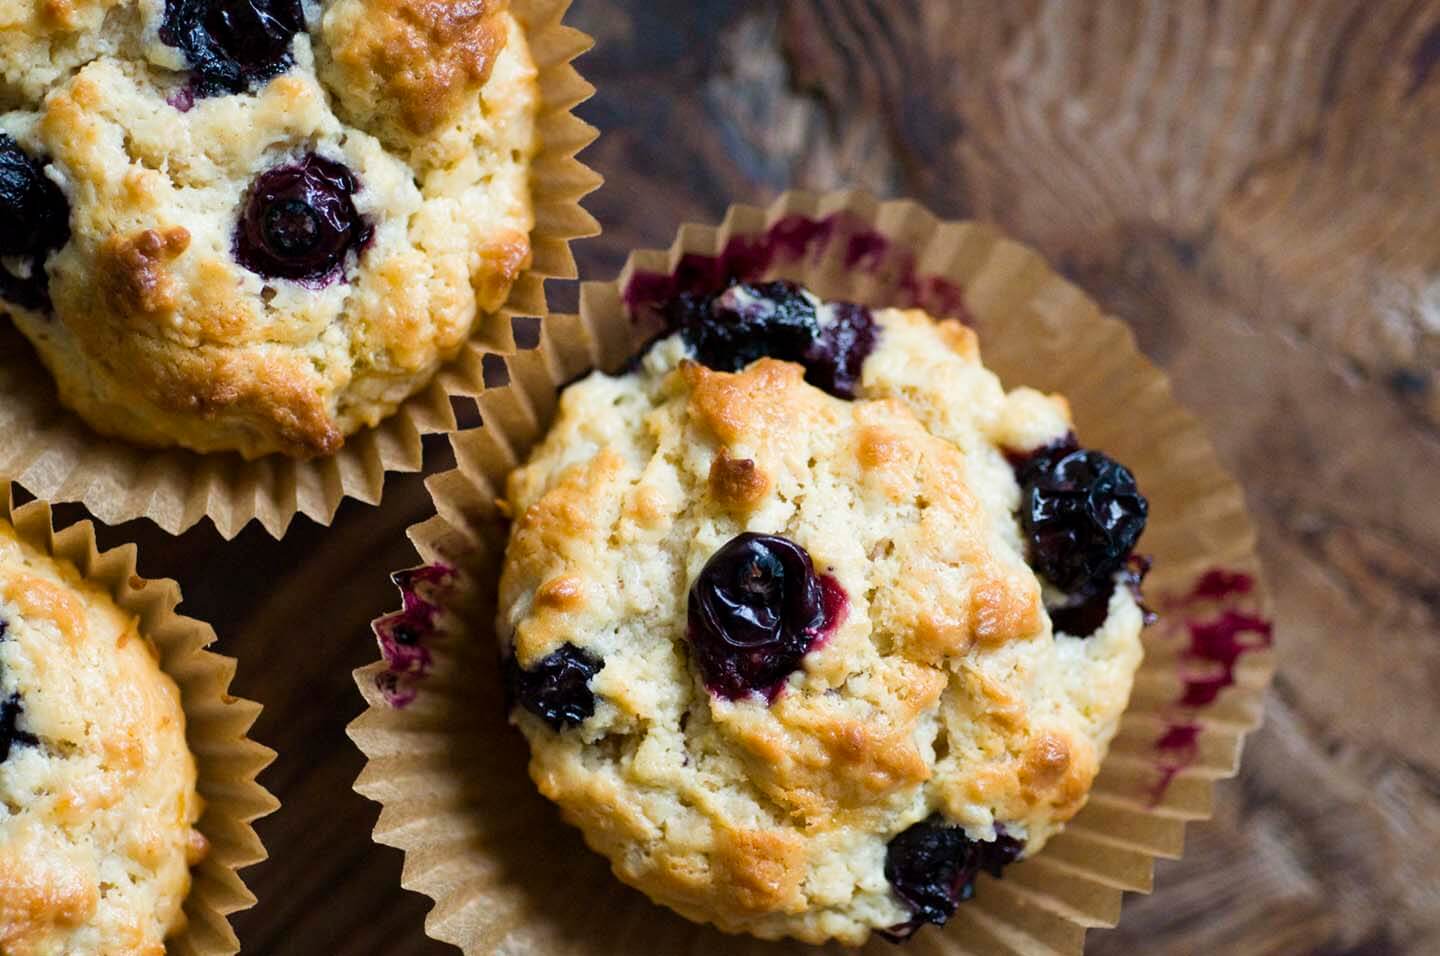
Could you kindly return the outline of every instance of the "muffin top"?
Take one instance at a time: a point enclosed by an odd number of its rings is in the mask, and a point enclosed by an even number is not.
[[[943,922],[970,893],[975,877],[1035,851],[1082,806],[1126,702],[1141,655],[1142,613],[1130,556],[1147,508],[1124,467],[1075,445],[1066,402],[1023,387],[1008,393],[983,365],[971,329],[921,313],[824,303],[783,282],[673,303],[675,333],[655,344],[634,371],[615,377],[596,373],[565,390],[551,431],[507,484],[513,524],[500,584],[498,627],[516,722],[531,744],[531,776],[623,878],[684,915],[732,931],[859,944],[875,929],[903,938],[926,922]]]
[[[309,0],[0,0],[0,300],[53,373],[62,400],[102,432],[149,445],[309,456],[333,453],[350,433],[380,421],[456,355],[480,314],[498,310],[530,258],[531,204],[528,170],[536,147],[537,71],[508,1]]]
[[[72,565],[49,558],[18,539],[10,525],[0,521],[0,951],[7,956],[163,956],[165,937],[183,924],[182,906],[190,886],[189,868],[203,857],[207,844],[195,828],[203,807],[196,791],[196,765],[186,743],[184,715],[177,686],[160,668],[134,617],[121,611],[107,594],[81,578]]]

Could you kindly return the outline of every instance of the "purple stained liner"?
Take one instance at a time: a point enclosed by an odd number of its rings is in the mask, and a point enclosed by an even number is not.
[[[1198,761],[1204,726],[1197,713],[1214,704],[1225,689],[1235,685],[1237,668],[1244,655],[1273,646],[1273,622],[1257,614],[1232,606],[1253,592],[1256,580],[1246,573],[1216,567],[1202,574],[1188,593],[1165,603],[1167,610],[1177,614],[1201,604],[1221,604],[1214,616],[1188,616],[1183,623],[1188,643],[1182,652],[1179,675],[1182,689],[1174,705],[1190,714],[1171,721],[1156,741],[1158,778],[1150,793],[1151,807],[1159,804],[1178,775]]]
[[[401,708],[412,702],[417,692],[417,685],[430,671],[433,661],[425,642],[433,635],[436,618],[441,608],[437,602],[453,579],[455,572],[449,565],[433,564],[393,573],[390,577],[402,595],[402,610],[376,619],[373,629],[387,668],[376,678],[376,685],[391,706]]]
[[[732,236],[719,255],[683,254],[672,273],[634,272],[622,293],[623,302],[643,325],[657,320],[656,307],[683,294],[714,294],[734,281],[758,281],[783,265],[819,261],[835,243],[844,242],[843,256],[848,268],[882,277],[882,284],[891,287],[883,296],[891,306],[920,308],[938,317],[968,320],[963,287],[941,276],[920,273],[914,251],[866,225],[851,213],[838,213],[818,220],[796,214],[781,218],[762,234]]]

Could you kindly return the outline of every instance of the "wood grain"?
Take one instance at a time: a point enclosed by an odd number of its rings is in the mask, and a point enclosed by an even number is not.
[[[1209,422],[1223,458],[1248,488],[1277,602],[1282,673],[1237,783],[1223,786],[1216,820],[1192,829],[1185,859],[1161,866],[1154,896],[1131,899],[1119,929],[1091,934],[1094,954],[1435,954],[1440,948],[1440,525],[1440,0],[1208,1],[791,0],[784,5],[713,0],[578,0],[572,20],[600,41],[580,67],[600,92],[581,112],[604,133],[585,156],[609,181],[589,204],[608,232],[579,248],[584,274],[609,277],[632,246],[665,244],[679,220],[716,217],[732,200],[764,201],[785,188],[853,186],[920,199],[942,215],[985,217],[1038,248],[1137,331],[1146,350],[1172,373],[1179,396]],[[181,579],[188,612],[214,621],[226,652],[242,658],[236,691],[268,705],[255,734],[282,754],[265,779],[286,805],[260,827],[274,858],[248,875],[262,903],[235,921],[250,954],[438,954],[449,950],[423,938],[424,900],[399,889],[399,854],[368,841],[376,810],[349,790],[360,763],[342,728],[360,708],[348,671],[376,656],[365,622],[396,603],[385,572],[411,561],[402,529],[427,511],[418,479],[391,479],[382,509],[348,504],[330,531],[301,522],[281,544],[252,529],[226,546],[207,527],[172,541],[143,525],[112,529],[106,541],[140,540],[142,573]],[[431,443],[426,470],[443,467],[447,449]]]

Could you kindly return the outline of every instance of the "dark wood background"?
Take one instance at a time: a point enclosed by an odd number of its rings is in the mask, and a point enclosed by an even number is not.
[[[632,246],[666,244],[682,219],[715,220],[732,200],[764,201],[786,187],[862,186],[884,196],[913,195],[946,216],[989,218],[1037,247],[1138,332],[1143,348],[1172,373],[1180,397],[1209,422],[1223,458],[1247,487],[1278,608],[1281,673],[1238,782],[1224,785],[1215,821],[1192,827],[1185,859],[1160,866],[1155,895],[1129,900],[1120,929],[1091,934],[1095,954],[1438,954],[1440,943],[1440,380],[1440,3],[1378,0],[1028,2],[983,0],[578,0],[570,19],[599,40],[579,66],[600,92],[581,112],[604,133],[584,157],[609,180],[589,204],[608,231],[578,248],[584,274],[610,278]],[[343,730],[362,705],[349,672],[378,656],[366,622],[397,603],[385,572],[414,562],[402,530],[428,512],[422,485],[414,476],[390,480],[382,509],[347,504],[331,530],[301,521],[277,544],[253,526],[228,546],[206,526],[173,540],[142,523],[107,531],[105,542],[139,541],[142,573],[181,580],[188,612],[214,622],[222,650],[241,659],[235,690],[267,705],[254,735],[281,753],[263,779],[285,805],[259,827],[272,859],[247,873],[261,903],[235,920],[248,954],[445,954],[421,929],[428,901],[400,889],[400,854],[369,841],[377,809],[350,790],[362,762]],[[448,465],[442,438],[427,445],[430,471]],[[573,308],[575,289],[556,290],[557,305]]]

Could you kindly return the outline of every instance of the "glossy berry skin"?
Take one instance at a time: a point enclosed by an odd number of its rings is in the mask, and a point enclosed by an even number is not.
[[[829,310],[833,320],[823,325],[812,301],[793,283],[781,280],[763,283],[735,283],[716,295],[685,293],[670,301],[663,310],[669,327],[678,329],[699,362],[718,371],[735,372],[764,357],[803,364],[808,382],[838,397],[852,399],[856,394],[861,366],[876,344],[878,330],[868,309],[849,303],[834,303]]]
[[[1122,567],[1145,527],[1148,505],[1129,470],[1100,452],[1061,445],[1045,449],[1028,459],[1018,470],[1022,491],[1020,515],[1032,566],[1055,587],[1068,593],[1093,590]]]
[[[959,904],[973,897],[975,880],[982,870],[999,878],[1003,867],[1019,859],[1025,844],[1001,832],[994,842],[972,841],[961,827],[946,824],[940,815],[933,815],[896,835],[887,846],[884,873],[896,894],[914,913],[912,920],[889,929],[885,935],[897,941],[906,939],[927,922],[942,926],[953,915]]]
[[[0,267],[0,298],[21,307],[33,310],[46,310],[50,307],[45,261],[49,254],[66,243],[70,235],[68,202],[58,186],[45,175],[41,161],[28,155],[11,136],[0,131],[0,256],[22,260],[27,274],[12,274],[7,267]]]
[[[723,699],[736,700],[756,694],[773,701],[780,687],[833,622],[838,606],[843,606],[843,591],[816,574],[808,553],[796,543],[780,536],[746,533],[731,540],[710,558],[693,584],[688,597],[687,630],[701,676],[710,691]]]
[[[281,278],[323,285],[342,276],[346,255],[352,250],[359,252],[368,243],[373,230],[357,212],[352,196],[360,187],[353,173],[343,164],[310,153],[298,162],[270,169],[257,178],[246,199],[236,231],[233,253],[242,266],[267,278]]]
[[[567,642],[529,669],[522,669],[512,656],[505,661],[507,692],[511,706],[519,705],[544,721],[555,731],[578,725],[594,714],[595,696],[589,685],[590,681],[604,666],[599,658]]]
[[[851,303],[835,303],[830,306],[833,322],[822,327],[819,337],[808,346],[801,360],[806,368],[805,378],[811,384],[839,398],[854,399],[858,393],[863,363],[877,345],[879,329],[869,308]]]
[[[0,763],[4,763],[8,758],[13,746],[36,746],[40,743],[35,736],[17,729],[17,721],[24,711],[18,695],[12,695],[7,699],[0,702]]]
[[[676,302],[672,313],[685,341],[694,351],[698,360],[710,368],[730,372],[739,371],[758,359],[766,356],[789,361],[799,361],[808,347],[819,336],[819,325],[814,307],[791,282],[777,281],[757,284],[737,283],[715,296],[682,295]]]
[[[1122,571],[1117,575],[1101,579],[1085,589],[1066,596],[1059,604],[1047,605],[1047,611],[1052,621],[1054,631],[1077,637],[1089,637],[1103,625],[1108,617],[1108,605],[1118,583],[1129,590],[1140,608],[1144,625],[1149,626],[1158,620],[1157,615],[1144,604],[1142,589],[1143,580],[1152,565],[1148,557],[1132,554],[1126,559]]]
[[[159,33],[162,42],[182,50],[193,72],[195,92],[201,96],[246,92],[254,84],[284,72],[292,63],[290,51],[294,36],[306,28],[300,0],[166,0],[165,14]]]

